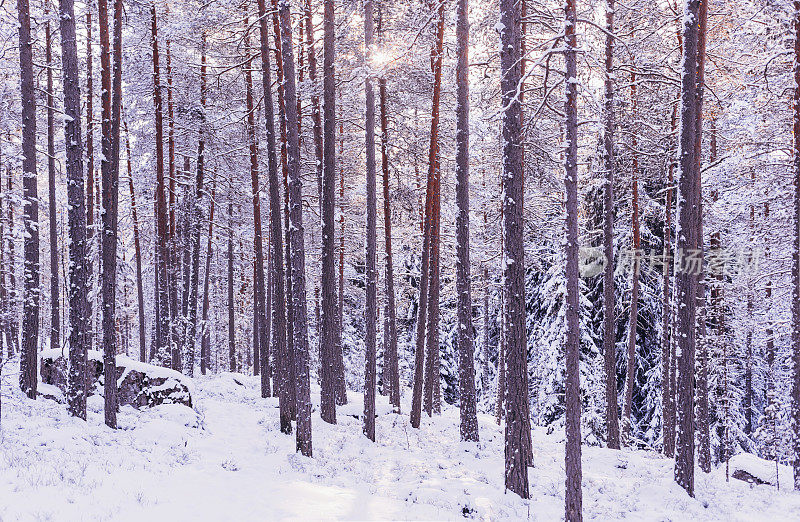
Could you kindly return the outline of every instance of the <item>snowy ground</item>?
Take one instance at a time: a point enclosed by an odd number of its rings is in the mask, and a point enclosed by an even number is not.
[[[376,445],[363,438],[357,415],[361,408],[361,397],[351,392],[351,403],[339,409],[337,426],[323,424],[316,411],[313,420],[314,459],[294,453],[294,438],[279,433],[276,399],[260,399],[256,378],[226,374],[195,379],[196,411],[175,404],[140,412],[125,406],[119,416],[121,429],[113,432],[103,425],[101,398],[91,398],[88,424],[69,417],[64,406],[45,399],[28,401],[16,389],[16,367],[7,363],[2,380],[2,437],[0,441],[0,520],[248,520],[297,519],[413,519],[557,520],[563,517],[563,445],[559,437],[534,430],[535,468],[530,470],[531,499],[528,503],[503,490],[502,431],[489,416],[480,417],[480,444],[459,443],[458,410],[448,408],[440,418],[424,419],[421,431],[410,428],[407,416],[392,415],[382,396],[380,400]],[[697,498],[692,500],[672,481],[672,463],[654,453],[583,448],[583,506],[586,520],[800,520],[800,494],[733,480],[726,484],[723,470],[715,470],[709,477],[698,471]]]

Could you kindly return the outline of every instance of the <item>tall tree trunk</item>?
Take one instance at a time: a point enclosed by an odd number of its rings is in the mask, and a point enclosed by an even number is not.
[[[436,39],[431,55],[431,61],[434,79],[430,144],[429,169],[428,175],[431,180],[431,207],[429,233],[429,265],[426,337],[425,386],[424,405],[426,411],[430,417],[434,412],[439,413],[441,409],[440,398],[439,312],[440,272],[439,258],[440,244],[440,189],[441,183],[439,137],[440,107],[445,12],[444,11],[444,2],[440,2],[438,8],[438,17]]]
[[[264,261],[259,180],[258,146],[256,141],[255,120],[255,108],[253,100],[252,69],[252,58],[250,54],[250,36],[248,28],[245,38],[245,52],[248,60],[245,71],[247,99],[247,129],[250,146],[250,162],[253,208],[254,230],[254,261],[255,265],[254,276],[254,339],[259,340],[254,345],[254,369],[257,376],[260,372],[260,352],[262,349],[267,360],[267,370],[266,383],[266,396],[270,396],[269,373],[269,342],[266,321]],[[249,19],[245,16],[245,26],[249,28]]]
[[[172,361],[170,350],[170,326],[168,269],[169,263],[168,232],[165,175],[164,171],[163,130],[163,113],[158,52],[157,17],[156,6],[154,2],[151,6],[151,39],[153,58],[153,71],[155,126],[156,166],[156,185],[155,196],[157,245],[156,243],[157,300],[159,307],[159,313],[155,319],[158,326],[155,345],[157,356],[161,365],[169,366]]]
[[[68,286],[70,327],[69,342],[69,356],[70,360],[67,393],[68,409],[71,415],[86,419],[87,375],[87,349],[91,335],[89,327],[90,311],[88,300],[88,281],[90,273],[86,264],[87,252],[87,224],[86,203],[84,198],[83,153],[80,119],[80,98],[79,73],[73,0],[60,0],[59,11],[59,20],[61,40],[64,96],[66,157],[69,233],[69,282]]]
[[[234,290],[234,264],[233,260],[234,254],[233,208],[233,186],[232,177],[229,179],[228,198],[228,230],[227,253],[227,312],[229,371],[234,373],[239,371],[237,364],[235,341],[235,313]]]
[[[7,349],[9,359],[12,355],[12,345],[9,333],[8,322],[7,318],[9,306],[9,300],[7,297],[7,286],[6,274],[7,270],[5,253],[6,247],[5,221],[4,202],[9,194],[0,195],[0,372],[2,372],[2,362],[4,345]],[[3,188],[3,178],[2,147],[0,143],[0,192]]]
[[[468,77],[469,57],[468,53],[469,39],[468,0],[458,0],[457,5],[456,39],[457,43],[456,53],[457,57],[456,80],[457,100],[456,113],[457,121],[456,144],[456,198],[458,209],[456,228],[457,259],[456,272],[457,281],[458,327],[460,422],[460,435],[462,441],[479,441],[476,400],[474,358],[474,331],[472,321],[472,305],[470,280],[469,203],[469,88]],[[388,196],[388,182],[384,181],[387,186],[385,192]],[[383,174],[388,177],[388,171]]]
[[[278,0],[272,0],[273,12],[273,32],[274,36],[278,93],[278,104],[281,139],[281,156],[284,192],[283,205],[285,228],[282,233],[285,244],[286,323],[286,360],[285,364],[287,389],[287,402],[291,420],[296,420],[296,395],[295,354],[293,324],[292,281],[291,244],[289,233],[289,206],[287,128],[283,56],[280,23],[278,9]],[[291,433],[290,427],[286,433]]]
[[[22,342],[20,369],[20,385],[23,392],[31,399],[35,399],[37,392],[37,356],[39,325],[39,300],[40,292],[38,211],[36,139],[36,89],[33,71],[33,41],[31,35],[29,4],[27,0],[18,0],[20,70],[22,106],[23,197],[24,203],[23,213],[24,241]]]
[[[336,400],[338,405],[343,405],[347,403],[347,391],[344,368],[342,334],[344,326],[343,314],[344,304],[344,254],[345,250],[344,195],[344,177],[343,156],[344,138],[342,118],[340,116],[339,121],[339,184],[340,230],[338,288],[337,333],[334,356],[336,389]]]
[[[178,282],[180,271],[179,266],[181,246],[176,237],[176,221],[175,214],[177,189],[176,182],[175,146],[174,131],[174,108],[172,78],[171,49],[171,40],[168,34],[166,41],[167,109],[168,129],[167,133],[168,155],[168,189],[169,193],[168,208],[167,239],[167,264],[169,307],[169,337],[171,364],[171,368],[182,373],[182,340],[180,320],[178,316]],[[167,3],[165,15],[169,17],[169,5]]]
[[[122,44],[122,0],[115,0],[114,21],[113,76],[112,81],[111,58],[108,24],[108,0],[99,0],[101,54],[102,104],[103,109],[102,140],[103,159],[101,164],[103,181],[102,186],[103,213],[102,256],[103,341],[104,351],[105,424],[116,429],[117,391],[116,355],[117,351],[116,320],[116,280],[117,258],[118,191],[120,139]]]
[[[503,263],[506,304],[504,308],[505,322],[503,335],[506,341],[504,356],[507,374],[505,392],[505,487],[523,498],[529,498],[527,460],[525,454],[525,430],[530,430],[529,418],[525,415],[528,391],[525,386],[526,354],[523,223],[522,214],[524,195],[524,175],[522,167],[522,129],[520,123],[521,105],[517,96],[517,87],[521,79],[520,50],[520,12],[514,0],[501,0],[500,7],[501,72],[503,165],[503,234],[509,262]]]
[[[565,497],[565,521],[570,522],[582,521],[582,496],[581,485],[582,477],[581,454],[581,405],[579,381],[580,332],[579,317],[579,282],[578,259],[579,255],[578,232],[578,196],[577,192],[578,178],[577,153],[578,144],[577,95],[578,90],[575,28],[576,22],[576,11],[575,0],[567,0],[565,4],[565,38],[566,98],[564,107],[566,135],[566,149],[564,158],[566,202],[566,314],[567,338],[566,342],[565,425],[566,438],[565,447],[566,490]],[[512,268],[520,263],[521,255],[513,255]],[[522,244],[522,226],[517,229],[518,236],[517,241]],[[521,318],[524,332],[524,300]],[[524,294],[518,288],[517,294]],[[639,210],[634,205],[635,213]],[[632,326],[635,332],[635,322]],[[634,177],[634,191],[636,181]],[[518,197],[522,200],[522,193]]]
[[[620,444],[616,371],[616,340],[614,270],[614,192],[613,188],[615,163],[614,140],[615,113],[614,106],[614,75],[613,68],[614,46],[614,0],[606,0],[605,11],[606,20],[605,63],[603,122],[603,167],[605,171],[603,240],[605,261],[603,279],[603,343],[605,378],[607,448],[620,449]]]
[[[86,258],[89,292],[87,299],[88,312],[87,318],[89,325],[88,350],[92,350],[94,345],[95,329],[93,298],[96,298],[94,263],[95,209],[95,185],[94,138],[93,81],[93,68],[92,5],[86,4],[86,33],[87,37],[86,58],[86,117],[87,121],[86,142],[86,156],[87,160],[86,177],[86,231],[87,235]]]
[[[708,474],[711,470],[710,438],[709,427],[708,376],[709,360],[709,344],[706,333],[706,285],[704,277],[704,240],[703,225],[702,180],[700,165],[702,153],[704,69],[705,59],[708,0],[701,0],[699,8],[697,59],[696,98],[695,160],[697,173],[696,178],[698,197],[697,216],[697,254],[700,260],[697,288],[697,306],[698,322],[697,346],[699,350],[698,362],[700,366],[697,376],[697,426],[699,447],[698,452],[698,461],[701,469]]]
[[[212,183],[212,191],[210,201],[208,232],[204,277],[203,298],[201,321],[201,374],[205,375],[210,366],[210,329],[208,325],[208,314],[210,306],[210,275],[211,261],[213,253],[212,245],[215,204],[216,182]]]
[[[667,260],[672,259],[672,239],[671,232],[672,220],[674,172],[675,162],[670,155],[668,170],[668,189],[665,196],[665,219],[663,231],[664,241],[663,262],[662,327],[662,404],[663,448],[664,454],[668,457],[674,457],[675,433],[675,415],[674,392],[672,385],[672,371],[674,356],[672,348],[673,341],[671,335],[672,313],[670,282],[672,265]],[[675,133],[677,122],[677,105],[674,104],[671,117],[671,135]],[[670,145],[670,153],[671,155],[674,144]]]
[[[8,262],[9,270],[7,316],[8,356],[10,358],[18,351],[19,335],[18,308],[17,275],[17,265],[15,252],[14,199],[11,197],[13,189],[13,175],[10,162],[6,165],[7,177],[7,199],[8,247]],[[10,134],[7,139],[10,143]]]
[[[276,137],[271,86],[271,70],[269,58],[269,47],[265,0],[258,0],[261,60],[267,146],[270,219],[271,260],[272,324],[272,350],[275,360],[275,391],[279,398],[281,432],[291,433],[291,415],[289,390],[293,385],[288,379],[288,367],[289,363],[286,340],[286,310],[284,286],[285,279],[284,266],[279,178],[278,177],[278,159],[276,149]]]
[[[629,330],[626,371],[626,383],[623,419],[623,429],[622,438],[626,445],[631,445],[632,421],[632,412],[633,390],[636,385],[636,345],[638,321],[638,306],[640,283],[639,279],[641,242],[640,235],[638,183],[638,167],[636,131],[634,130],[631,137],[632,173],[632,198],[631,205],[633,246],[634,250],[632,273],[631,298],[629,313]],[[636,123],[637,117],[636,79],[632,72],[631,77],[632,119]]]
[[[795,490],[800,490],[800,0],[796,0],[792,3],[794,8],[793,21],[795,35],[793,64],[794,86],[793,142],[794,148],[793,162],[794,186],[794,231],[792,261],[792,360],[793,364],[792,387],[792,407],[791,411],[793,432],[793,478]]]
[[[290,224],[289,228],[292,254],[291,258],[292,300],[292,314],[295,360],[297,423],[297,449],[305,456],[312,456],[311,412],[307,323],[307,310],[305,268],[304,232],[302,213],[302,185],[300,169],[300,152],[296,106],[297,100],[290,14],[289,0],[279,0],[279,12],[281,25],[282,57],[284,76],[285,113],[287,133],[287,164],[289,176]]]
[[[364,421],[363,432],[370,440],[375,441],[376,356],[377,290],[376,256],[377,252],[377,237],[376,208],[377,204],[375,146],[374,134],[375,130],[375,103],[372,82],[372,73],[368,72],[365,81],[366,115],[365,133],[366,149],[366,246],[365,259],[366,269],[365,344]],[[371,64],[374,40],[373,9],[372,0],[364,0],[365,61],[369,72]]]
[[[132,164],[131,151],[127,121],[123,121],[124,129],[126,137],[126,152],[127,172],[129,184],[131,210],[132,218],[137,287],[138,314],[139,320],[139,358],[141,362],[146,362],[147,358],[146,349],[146,345],[144,295],[142,273],[141,252],[139,232],[139,224],[135,196],[132,174]]]
[[[391,205],[389,186],[388,119],[386,77],[381,77],[378,81],[381,118],[381,149],[383,184],[385,255],[385,286],[386,292],[385,315],[385,369],[384,388],[396,413],[400,413],[400,387],[397,336],[396,311],[392,246]],[[382,20],[382,16],[379,20],[379,33]]]
[[[313,134],[315,159],[315,170],[318,194],[320,201],[320,212],[322,212],[322,201],[324,161],[323,124],[320,108],[319,94],[317,78],[317,60],[314,42],[314,27],[311,0],[304,0],[304,21],[300,26],[304,28],[308,57],[308,74],[312,87],[311,97]],[[335,51],[331,49],[331,74],[332,76],[335,57]],[[332,88],[332,96],[335,98],[335,84]],[[325,73],[325,62],[323,56],[323,76]],[[323,85],[323,98],[325,98],[324,87]],[[323,50],[325,50],[325,44],[323,40]],[[330,33],[334,34],[333,28]],[[330,16],[333,18],[333,11]],[[335,104],[335,100],[330,101]]]
[[[698,172],[695,150],[696,122],[697,106],[696,102],[697,80],[698,14],[700,0],[685,0],[684,8],[682,35],[683,45],[680,136],[679,143],[679,183],[677,249],[683,252],[696,251],[699,245],[698,230],[699,209]],[[678,333],[676,350],[678,375],[677,382],[677,435],[675,473],[675,481],[684,488],[690,496],[694,497],[694,377],[695,367],[697,272],[689,266],[683,266],[681,261],[676,266],[676,295],[677,314],[676,329]]]
[[[419,428],[421,419],[422,404],[425,373],[425,333],[427,313],[429,269],[430,261],[430,236],[433,190],[433,177],[429,175],[427,181],[423,225],[423,238],[419,287],[420,292],[417,313],[415,356],[415,365],[410,420],[412,427]],[[435,154],[432,144],[430,154],[431,159]],[[432,124],[438,119],[432,118]]]
[[[202,202],[204,194],[205,164],[205,149],[207,86],[206,44],[206,33],[202,31],[201,38],[200,98],[200,122],[198,130],[198,143],[196,167],[195,195],[193,205],[191,223],[192,228],[191,237],[191,280],[189,284],[188,313],[186,336],[184,344],[188,352],[188,364],[189,376],[193,374],[196,345],[197,317],[200,251],[200,240],[202,225]],[[205,367],[201,355],[201,366]]]
[[[53,80],[53,68],[51,32],[49,20],[45,28],[45,40],[47,71],[47,140],[48,162],[48,202],[50,257],[50,304],[51,310],[50,349],[57,349],[61,348],[61,329],[58,243],[56,193],[55,168],[55,102]],[[0,234],[0,246],[2,243],[2,234]],[[5,283],[0,281],[0,285]]]
[[[322,254],[321,263],[322,307],[320,345],[321,383],[321,418],[326,422],[336,424],[336,401],[337,391],[336,352],[341,343],[337,341],[341,334],[338,322],[335,264],[335,234],[334,225],[335,211],[336,155],[335,64],[335,16],[333,0],[324,0],[323,76],[324,144],[317,137],[319,117],[319,100],[312,98],[314,106],[314,126],[316,150],[318,156],[322,151],[322,158],[317,157],[318,169],[322,167],[322,192],[320,200],[322,225]],[[311,22],[310,0],[306,4],[307,36],[311,37],[313,29]],[[316,60],[310,48],[309,59],[311,74],[315,78]],[[313,39],[309,39],[309,44],[313,46]]]

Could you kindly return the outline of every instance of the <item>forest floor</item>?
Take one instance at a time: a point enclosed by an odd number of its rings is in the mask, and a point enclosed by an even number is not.
[[[313,421],[313,459],[296,455],[294,437],[279,433],[277,399],[260,399],[257,378],[229,373],[194,379],[195,410],[177,404],[138,411],[124,406],[119,416],[120,430],[108,430],[103,424],[102,399],[96,396],[89,399],[88,423],[69,417],[65,406],[46,399],[26,400],[18,390],[15,361],[3,368],[0,446],[0,520],[151,520],[412,519],[557,520],[563,518],[564,477],[563,436],[534,429],[535,468],[530,469],[531,501],[503,491],[503,433],[490,416],[479,416],[481,443],[459,443],[458,410],[447,406],[441,417],[424,418],[421,430],[410,428],[405,401],[402,415],[391,414],[386,398],[379,396],[376,444],[368,441],[360,432],[361,395],[350,392],[350,404],[339,408],[337,426],[322,423],[316,403]],[[722,468],[707,475],[697,472],[697,499],[691,499],[672,481],[672,462],[652,452],[583,447],[583,507],[586,520],[800,520],[800,493],[777,491],[771,486],[754,486],[735,480],[726,483]]]

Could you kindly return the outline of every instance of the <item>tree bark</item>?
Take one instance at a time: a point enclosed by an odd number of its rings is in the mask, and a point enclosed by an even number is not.
[[[456,109],[457,126],[456,137],[456,199],[458,207],[456,224],[457,266],[456,264],[458,316],[459,377],[460,417],[460,434],[463,441],[478,441],[479,437],[478,431],[474,360],[474,331],[472,321],[472,306],[470,276],[469,209],[469,83],[468,77],[469,59],[468,51],[469,39],[468,0],[458,0],[456,14],[456,55],[457,60],[456,75],[457,104]]]
[[[139,358],[141,362],[147,362],[145,324],[146,324],[144,302],[140,240],[139,229],[139,224],[135,196],[132,174],[132,165],[131,150],[127,122],[123,121],[126,138],[126,150],[127,172],[129,184],[133,231],[135,263],[136,269],[137,291],[139,325]]]
[[[521,79],[520,12],[514,0],[501,0],[499,29],[501,45],[500,55],[501,69],[503,168],[503,232],[507,257],[503,267],[506,302],[504,310],[505,324],[503,335],[506,341],[505,352],[505,362],[507,375],[505,393],[505,487],[525,499],[529,498],[527,460],[525,456],[525,430],[530,430],[529,418],[525,415],[528,391],[525,386],[526,358],[523,221],[524,175],[522,167],[522,129],[520,123],[521,104],[516,92]]]
[[[385,315],[385,355],[384,390],[387,394],[395,412],[400,414],[400,387],[397,336],[396,310],[392,245],[391,204],[389,185],[388,120],[386,77],[381,77],[378,81],[381,118],[381,151],[383,182],[385,265],[385,288],[386,292]],[[379,17],[379,33],[382,19]]]
[[[376,266],[377,240],[376,205],[377,207],[375,144],[374,134],[375,130],[375,103],[372,82],[371,64],[374,41],[373,8],[372,0],[364,0],[365,57],[367,76],[365,80],[366,118],[365,130],[366,152],[366,244],[365,260],[366,268],[365,344],[366,348],[365,363],[364,422],[363,429],[365,436],[374,442],[375,438],[376,353],[377,299],[377,279]]]
[[[189,376],[193,374],[196,345],[198,293],[199,281],[200,242],[202,224],[202,202],[204,194],[205,164],[205,149],[207,86],[206,43],[206,34],[204,31],[201,35],[200,99],[200,122],[198,130],[198,148],[196,164],[195,196],[192,211],[191,224],[192,228],[190,249],[191,253],[191,280],[189,286],[187,331],[184,345],[188,352],[188,364]],[[202,355],[201,353],[201,366],[203,366]]]
[[[603,279],[603,343],[605,382],[607,447],[614,450],[620,448],[616,369],[616,334],[614,268],[614,192],[613,188],[615,164],[614,141],[615,120],[613,59],[614,55],[614,0],[606,0],[605,13],[606,19],[605,62],[603,130],[603,167],[605,172],[603,240],[605,261]]]
[[[250,51],[249,19],[246,15],[244,23],[248,30],[245,36],[245,51],[247,58],[245,73],[247,100],[247,129],[249,142],[254,226],[254,261],[255,265],[253,290],[254,294],[254,339],[258,339],[254,346],[254,367],[256,376],[260,373],[260,351],[264,350],[264,355],[267,359],[267,369],[266,384],[266,396],[270,395],[269,372],[269,341],[265,315],[266,309],[265,300],[266,294],[264,268],[263,237],[261,217],[261,204],[259,182],[258,148],[255,129],[255,109],[253,99],[252,70],[252,59]]]
[[[297,449],[305,456],[312,457],[311,410],[308,351],[306,287],[305,272],[304,230],[302,215],[302,185],[299,161],[300,157],[299,138],[296,105],[297,101],[289,1],[279,0],[279,7],[282,47],[282,59],[284,74],[285,115],[287,132],[287,165],[290,180],[289,184],[291,260],[292,298],[292,313],[295,359],[297,426]]]
[[[164,171],[163,130],[163,113],[158,52],[157,17],[156,6],[154,2],[151,6],[151,40],[153,56],[153,70],[156,156],[156,185],[155,196],[157,245],[156,243],[157,299],[159,306],[159,312],[156,318],[157,332],[155,346],[157,356],[161,365],[169,366],[172,361],[170,350],[170,338],[169,285],[168,281],[169,270],[168,226],[167,219],[166,188]]]
[[[101,164],[102,188],[102,210],[101,261],[103,349],[105,422],[111,429],[116,429],[117,393],[116,355],[117,349],[116,326],[115,316],[116,306],[117,231],[118,185],[119,129],[121,94],[121,30],[122,18],[121,5],[117,6],[114,18],[114,54],[113,89],[112,86],[111,51],[108,20],[108,0],[98,0],[98,9],[101,55],[101,83],[102,87],[101,102],[102,109],[101,140],[102,159]],[[114,99],[112,108],[112,89]]]
[[[340,331],[338,323],[335,264],[335,233],[334,229],[335,207],[336,160],[335,63],[335,17],[333,0],[325,0],[323,21],[324,33],[323,48],[324,52],[323,61],[324,141],[317,136],[319,124],[319,99],[311,97],[314,108],[314,130],[318,169],[322,169],[321,180],[322,184],[320,201],[322,225],[322,254],[321,263],[322,307],[320,345],[321,383],[321,419],[329,423],[336,424],[336,398],[337,394],[336,361],[336,353]],[[309,45],[313,46],[310,0],[306,4],[307,35],[309,39]],[[311,46],[309,52],[309,63],[312,79],[316,77],[316,60]]]
[[[565,427],[566,436],[565,449],[566,490],[565,499],[565,521],[578,522],[582,520],[581,413],[581,405],[579,381],[580,332],[579,327],[579,282],[578,259],[579,255],[578,232],[578,196],[577,192],[578,178],[577,153],[578,144],[577,95],[578,91],[575,29],[576,21],[575,0],[567,0],[565,4],[565,42],[566,94],[565,107],[566,149],[564,158],[566,202],[566,314],[567,336],[566,342]],[[520,263],[514,254],[512,267]],[[520,226],[518,242],[522,242],[522,231]],[[524,329],[524,307],[521,320]],[[634,203],[634,212],[638,211]],[[635,322],[632,326],[635,333]]]
[[[24,201],[23,214],[24,239],[22,340],[20,364],[20,385],[23,392],[31,399],[35,399],[37,392],[37,356],[39,325],[40,276],[39,251],[36,138],[36,89],[33,70],[33,41],[31,35],[29,4],[27,0],[18,0],[19,36],[19,47],[22,108],[23,197]]]
[[[638,320],[638,307],[640,283],[639,279],[641,242],[640,235],[638,183],[638,159],[636,153],[637,145],[636,132],[634,128],[631,138],[632,172],[632,230],[634,254],[633,259],[630,310],[629,311],[629,331],[627,357],[625,398],[623,418],[623,429],[622,438],[626,445],[631,445],[633,389],[636,385],[636,347]],[[635,123],[637,119],[636,77],[632,72],[631,77],[632,118]]]
[[[95,333],[95,322],[93,300],[96,296],[96,290],[94,284],[95,273],[94,266],[95,208],[95,188],[94,135],[93,84],[93,52],[92,47],[93,43],[92,30],[92,5],[86,4],[86,32],[87,36],[86,61],[86,117],[87,121],[86,144],[86,156],[87,160],[86,177],[86,232],[87,236],[86,255],[86,260],[89,290],[87,298],[87,316],[89,332],[87,341],[89,350],[93,350]]]
[[[794,490],[800,490],[800,0],[794,0],[793,4],[794,10],[793,17],[794,41],[793,74],[794,78],[793,131],[794,209],[794,230],[792,260],[792,361],[793,365],[792,384],[792,403],[791,414],[793,433],[793,446],[792,450]]]
[[[209,215],[209,219],[204,280],[201,331],[201,374],[205,375],[208,368],[210,368],[210,332],[208,324],[208,315],[210,304],[210,271],[213,252],[212,245],[215,204],[216,186],[215,182],[212,187]]]
[[[83,151],[80,118],[80,98],[79,73],[73,0],[59,0],[59,19],[62,53],[63,83],[64,94],[66,159],[69,232],[69,282],[68,287],[70,328],[69,341],[69,354],[70,362],[67,393],[68,409],[71,415],[86,420],[87,375],[87,348],[90,341],[90,310],[87,297],[89,273],[86,263],[87,253],[87,225],[86,203],[84,198]]]
[[[698,13],[700,0],[685,0],[684,7],[682,35],[683,45],[680,135],[679,144],[679,182],[677,248],[684,256],[695,254],[698,247],[698,221],[699,215],[698,170],[695,152],[698,30]],[[694,377],[695,367],[697,272],[682,259],[676,263],[676,295],[677,315],[676,328],[679,333],[677,340],[677,435],[675,473],[675,481],[685,489],[690,496],[694,497]]]
[[[344,242],[345,237],[344,218],[344,171],[342,158],[344,142],[342,117],[339,117],[339,199],[340,215],[339,219],[340,225],[339,262],[338,268],[339,272],[337,322],[338,327],[334,355],[336,390],[336,399],[337,405],[343,405],[347,403],[347,389],[344,368],[342,334],[344,326],[343,316],[344,300],[344,253],[345,249]]]
[[[60,301],[59,266],[56,194],[55,137],[55,101],[53,81],[53,68],[51,30],[50,23],[47,21],[45,29],[45,40],[47,71],[47,140],[48,162],[48,202],[50,257],[50,304],[51,310],[50,349],[57,349],[61,348],[61,324]],[[2,237],[0,233],[0,246],[2,243]],[[0,357],[2,350],[0,346]],[[49,10],[49,5],[45,10]],[[0,282],[1,286],[5,282]]]
[[[286,359],[285,364],[287,388],[287,403],[291,420],[296,420],[296,395],[295,354],[293,324],[292,281],[291,245],[289,229],[290,220],[289,211],[289,198],[287,134],[286,104],[285,93],[283,55],[278,0],[272,0],[273,12],[273,31],[275,43],[276,70],[277,74],[278,105],[281,139],[281,154],[284,191],[283,206],[285,227],[282,233],[285,242],[286,328]],[[286,433],[291,433],[290,427]]]
[[[262,85],[263,89],[267,146],[269,195],[270,209],[271,272],[272,312],[271,316],[272,350],[275,360],[275,392],[279,398],[281,432],[288,434],[292,432],[289,388],[293,386],[289,380],[286,332],[286,310],[284,286],[285,279],[282,234],[283,229],[281,217],[280,190],[278,172],[278,161],[276,149],[276,137],[271,86],[271,70],[269,58],[269,47],[265,0],[258,0],[261,57],[262,63]]]
[[[227,323],[228,331],[228,341],[229,371],[234,373],[239,371],[236,355],[235,336],[235,313],[234,290],[234,264],[233,260],[234,254],[233,208],[233,186],[232,177],[229,179],[228,208],[228,231],[227,254],[227,311],[228,319]]]
[[[702,190],[702,177],[700,167],[702,155],[704,68],[705,59],[708,0],[701,0],[698,13],[697,76],[696,80],[695,147],[696,178],[698,198],[697,215],[697,251],[700,269],[697,285],[697,310],[698,320],[697,347],[699,351],[698,363],[700,367],[697,373],[697,426],[699,447],[698,452],[698,461],[701,469],[708,474],[711,470],[708,387],[709,343],[706,333],[706,285],[704,275],[704,244]]]
[[[440,190],[441,182],[439,136],[441,85],[445,13],[444,2],[440,2],[438,8],[438,17],[436,41],[431,54],[431,60],[434,78],[429,164],[428,174],[431,179],[431,208],[429,234],[430,253],[429,264],[426,337],[425,386],[424,407],[429,416],[441,412],[440,393],[439,321],[440,265]]]

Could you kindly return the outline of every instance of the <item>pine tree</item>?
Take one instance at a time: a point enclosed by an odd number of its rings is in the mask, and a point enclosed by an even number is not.
[[[73,0],[59,0],[59,20],[61,37],[65,119],[66,167],[68,185],[69,255],[69,281],[68,288],[70,333],[69,338],[69,368],[67,397],[70,414],[86,420],[87,377],[87,349],[91,335],[89,327],[90,311],[87,297],[89,276],[86,265],[87,245],[86,206],[84,197],[83,152],[80,118],[80,95],[75,21]]]

